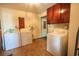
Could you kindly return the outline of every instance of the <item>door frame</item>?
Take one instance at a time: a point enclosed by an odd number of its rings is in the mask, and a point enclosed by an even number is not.
[[[43,38],[42,35],[42,22],[43,18],[47,18],[47,16],[43,16],[39,18],[41,18],[41,38]],[[47,33],[48,31],[48,25],[46,26],[47,28]]]

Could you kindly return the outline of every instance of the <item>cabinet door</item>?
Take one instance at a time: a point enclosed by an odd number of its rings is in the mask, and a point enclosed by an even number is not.
[[[52,19],[53,23],[60,23],[60,12],[59,14],[60,8],[60,4],[57,4],[53,6],[54,12],[53,10],[54,15],[53,16],[53,21]]]
[[[50,8],[47,9],[47,23],[50,24],[52,23],[53,12],[52,14],[53,10],[51,6]]]
[[[61,16],[62,23],[69,23],[70,15],[70,4],[68,3],[62,3],[61,6],[61,14],[60,12]]]

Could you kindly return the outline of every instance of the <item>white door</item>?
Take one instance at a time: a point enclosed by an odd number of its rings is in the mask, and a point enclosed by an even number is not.
[[[41,37],[46,37],[47,35],[47,18],[45,17],[41,17]]]

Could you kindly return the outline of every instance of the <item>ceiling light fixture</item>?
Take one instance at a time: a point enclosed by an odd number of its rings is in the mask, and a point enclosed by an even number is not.
[[[63,9],[58,12],[63,13],[67,10]]]

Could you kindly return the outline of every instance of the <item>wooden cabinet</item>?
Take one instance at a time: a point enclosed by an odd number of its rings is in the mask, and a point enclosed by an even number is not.
[[[53,12],[54,14],[52,18],[52,23],[59,23],[60,21],[59,22],[60,18],[60,12],[59,14],[60,8],[61,6],[58,4],[57,4],[52,7],[54,11]]]
[[[53,8],[51,7],[52,8],[48,8],[47,11],[47,16],[48,20],[47,21],[48,23],[52,23],[52,20],[51,22],[53,15]]]
[[[68,3],[60,3],[56,4],[53,6],[47,9],[47,20],[48,18],[47,23],[50,24],[63,23],[68,23],[69,22],[70,14],[70,4]]]
[[[65,3],[62,3],[61,6],[61,11],[62,11],[64,12],[62,13],[63,12],[59,13],[61,14],[61,19],[63,23],[69,23],[70,13],[70,4],[66,3],[68,4]]]

